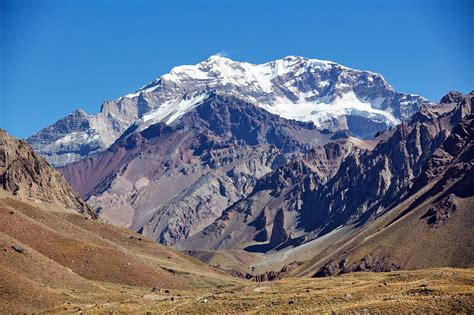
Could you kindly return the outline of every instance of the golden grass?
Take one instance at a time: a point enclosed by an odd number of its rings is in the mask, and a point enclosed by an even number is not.
[[[169,312],[180,313],[246,313],[250,314],[269,313],[394,313],[472,313],[474,309],[474,269],[459,269],[441,268],[415,271],[405,271],[386,273],[356,273],[335,277],[315,279],[287,279],[275,282],[255,283],[248,283],[227,288],[183,290],[171,290],[167,293],[154,293],[149,290],[130,288],[121,300],[115,300],[106,296],[101,297],[102,301],[91,304],[63,304],[49,310],[52,311],[67,311],[82,310],[91,313],[118,312],[165,313]]]

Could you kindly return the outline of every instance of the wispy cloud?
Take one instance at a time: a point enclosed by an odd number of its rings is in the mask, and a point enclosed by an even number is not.
[[[214,54],[213,55],[213,56],[224,57],[229,58],[237,52],[235,51],[231,51],[221,50],[221,51]]]
[[[213,54],[213,56],[222,57],[228,57],[228,52],[221,50],[223,51],[221,51],[217,53]]]

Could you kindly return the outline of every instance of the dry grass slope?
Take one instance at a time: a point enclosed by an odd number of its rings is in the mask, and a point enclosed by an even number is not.
[[[195,313],[199,314],[232,313],[260,314],[265,313],[352,313],[368,314],[373,313],[461,313],[468,314],[474,312],[474,270],[452,269],[445,268],[409,272],[375,273],[357,273],[322,279],[287,279],[275,282],[257,284],[251,283],[228,289],[198,290],[171,290],[167,293],[152,293],[139,289],[127,291],[127,298],[121,301],[102,302],[88,305],[78,304],[62,305],[52,309],[52,311],[80,310],[86,310],[90,313],[103,313],[107,312],[122,313]]]
[[[54,204],[23,201],[4,191],[0,191],[0,273],[0,312],[44,310],[67,302],[72,303],[99,302],[105,299],[113,301],[122,300],[130,288],[150,291],[152,287],[183,290],[197,288],[212,288],[240,283],[240,281],[218,272],[207,265],[181,253],[157,244],[131,231],[86,218],[78,214],[69,213]]]

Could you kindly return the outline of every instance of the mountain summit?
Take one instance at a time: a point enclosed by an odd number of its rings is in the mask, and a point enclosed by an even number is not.
[[[379,131],[396,125],[419,109],[422,104],[431,104],[424,97],[396,92],[380,74],[351,69],[333,62],[292,56],[262,64],[254,64],[236,61],[220,56],[212,56],[199,64],[179,66],[135,92],[111,101],[104,102],[99,113],[95,115],[89,115],[82,110],[78,110],[32,136],[27,141],[52,164],[58,166],[67,164],[107,148],[128,128],[133,124],[144,124],[148,125],[161,122],[171,125],[177,123],[183,115],[203,103],[209,93],[216,92],[236,97],[284,118],[314,123],[318,129],[332,131],[347,130],[359,138],[369,138]]]

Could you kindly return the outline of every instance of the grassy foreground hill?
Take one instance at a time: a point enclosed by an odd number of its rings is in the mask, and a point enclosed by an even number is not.
[[[0,312],[20,311],[25,312],[50,310],[59,306],[69,309],[69,304],[89,305],[127,299],[130,291],[142,290],[144,292],[171,290],[191,290],[196,289],[207,290],[211,288],[231,286],[243,282],[217,271],[206,265],[188,256],[158,244],[126,229],[116,227],[69,212],[56,205],[21,200],[4,191],[0,191],[0,255],[0,293],[1,299]]]

